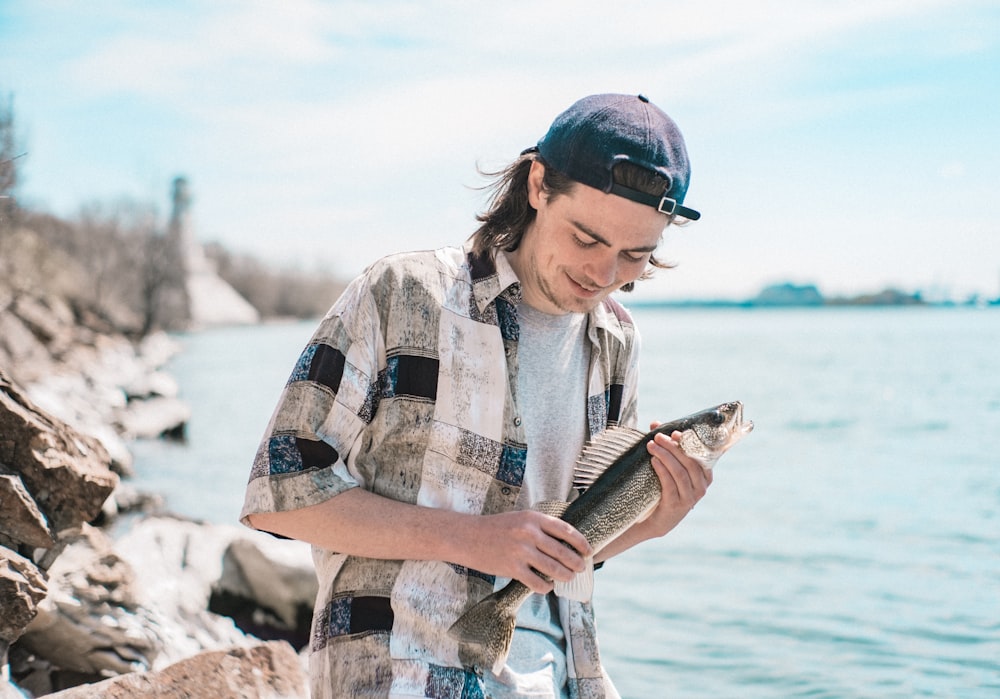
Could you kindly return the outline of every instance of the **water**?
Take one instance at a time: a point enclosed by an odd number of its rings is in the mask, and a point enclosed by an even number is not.
[[[1000,312],[988,309],[639,310],[635,313],[643,333],[641,420],[670,419],[725,400],[741,399],[757,429],[720,461],[708,495],[672,534],[624,553],[601,569],[595,602],[605,663],[624,697],[700,698],[807,697],[822,698],[1000,697]],[[136,445],[137,485],[164,493],[172,509],[213,522],[235,521],[250,463],[279,391],[313,328],[312,322],[215,330],[181,338],[186,348],[170,366],[193,410],[187,447],[155,442]]]

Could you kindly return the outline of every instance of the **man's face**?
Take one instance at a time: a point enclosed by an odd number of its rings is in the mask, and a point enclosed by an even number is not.
[[[550,314],[583,313],[593,309],[611,293],[627,283],[634,281],[643,273],[667,223],[667,217],[650,207],[579,184],[568,193],[552,197],[540,188],[545,167],[536,161],[532,166],[528,182],[530,204],[538,211],[535,220],[527,229],[517,250],[507,255],[521,282],[524,302],[536,309]]]

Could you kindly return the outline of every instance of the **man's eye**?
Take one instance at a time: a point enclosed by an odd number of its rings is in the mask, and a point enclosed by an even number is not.
[[[625,252],[621,253],[628,262],[637,263],[644,262],[648,256],[644,254],[640,255],[636,255]]]
[[[597,241],[591,240],[584,240],[577,236],[573,234],[573,239],[578,246],[583,248],[587,248],[592,247],[597,244]]]

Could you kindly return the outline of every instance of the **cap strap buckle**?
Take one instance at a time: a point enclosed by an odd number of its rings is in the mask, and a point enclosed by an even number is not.
[[[614,182],[608,192],[636,202],[654,207],[660,212],[669,216],[676,214],[692,221],[698,220],[701,214],[697,211],[688,207],[678,204],[674,198],[649,194]]]
[[[675,199],[665,196],[660,199],[657,208],[658,211],[669,216],[674,214],[677,208],[677,203]]]

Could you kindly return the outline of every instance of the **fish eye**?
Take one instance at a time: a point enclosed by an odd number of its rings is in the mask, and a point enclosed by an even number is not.
[[[720,425],[724,423],[726,419],[724,415],[719,411],[717,410],[712,412],[711,420],[714,425]]]

